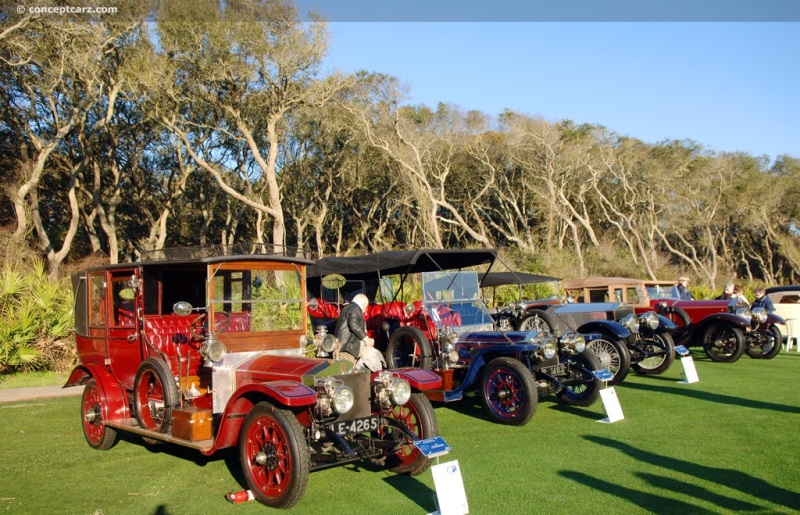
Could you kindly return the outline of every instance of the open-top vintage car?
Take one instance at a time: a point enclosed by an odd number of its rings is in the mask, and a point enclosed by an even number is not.
[[[643,280],[647,294],[639,300],[640,305],[651,307],[673,320],[677,327],[674,335],[676,343],[686,346],[702,346],[706,354],[711,360],[721,362],[733,362],[739,359],[743,352],[754,359],[772,359],[780,352],[782,337],[781,328],[785,323],[784,319],[776,313],[769,313],[763,308],[750,309],[748,304],[738,299],[728,300],[684,300],[679,298],[673,282]]]
[[[147,444],[166,442],[194,449],[205,456],[238,444],[243,476],[255,499],[272,507],[290,507],[302,497],[310,470],[371,458],[398,473],[421,474],[430,462],[414,442],[438,436],[438,424],[430,402],[421,392],[441,385],[440,376],[415,367],[373,372],[355,367],[348,361],[306,357],[306,268],[312,261],[278,254],[247,254],[168,258],[163,254],[142,262],[92,268],[74,274],[76,337],[81,363],[71,374],[66,385],[86,384],[80,408],[84,436],[91,447],[102,450],[113,447],[120,431],[140,435]]]
[[[330,330],[342,304],[358,293],[364,293],[370,301],[365,314],[369,335],[375,339],[375,347],[383,351],[389,366],[417,365],[432,370],[443,378],[443,389],[425,391],[432,400],[448,402],[461,399],[466,391],[478,387],[484,408],[495,421],[515,425],[524,424],[532,417],[540,395],[554,393],[566,404],[586,406],[596,401],[603,383],[593,374],[600,371],[600,364],[592,353],[585,350],[584,336],[574,333],[565,334],[558,341],[549,334],[532,331],[512,331],[510,327],[497,327],[479,295],[478,272],[461,269],[494,263],[496,252],[492,249],[473,250],[386,251],[365,256],[321,258],[309,271],[309,290],[318,296],[315,309],[309,310],[315,327]],[[415,299],[409,302],[402,301],[405,291]]]
[[[632,368],[638,373],[648,375],[664,373],[675,360],[674,344],[670,334],[675,325],[664,317],[660,317],[651,309],[647,313],[635,314],[633,307],[612,297],[597,295],[588,295],[585,290],[591,283],[586,280],[574,281],[565,281],[561,284],[569,296],[565,298],[555,296],[544,299],[530,300],[522,299],[498,310],[495,316],[499,318],[508,318],[513,325],[521,330],[545,330],[557,335],[570,331],[598,333],[601,337],[587,343],[600,360],[602,365],[614,374],[613,384],[620,384]],[[558,281],[552,278],[519,272],[488,273],[481,283],[484,288],[491,288],[507,284],[519,285]]]

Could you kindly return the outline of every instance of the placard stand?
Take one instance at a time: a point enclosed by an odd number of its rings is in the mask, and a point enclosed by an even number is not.
[[[600,390],[600,395],[607,418],[599,420],[597,422],[608,423],[612,423],[624,419],[624,417],[619,400],[616,394],[614,387],[608,387],[608,382],[613,379],[613,374],[607,369],[591,371],[595,378],[603,381],[603,389]]]
[[[434,500],[438,510],[430,515],[466,515],[468,511],[468,506],[460,468],[457,460],[439,464],[439,457],[449,453],[450,448],[440,435],[433,438],[415,441],[415,445],[427,458],[436,458],[436,465],[431,467],[436,493]]]
[[[436,493],[437,514],[442,515],[465,515],[469,513],[468,505],[458,460],[454,460],[432,466],[432,472]]]
[[[613,423],[624,419],[624,417],[619,400],[616,394],[614,387],[609,387],[601,389],[600,393],[603,403],[603,407],[607,417],[597,421],[603,423]]]
[[[682,375],[683,379],[677,383],[688,384],[699,382],[699,378],[692,358],[687,348],[681,345],[675,348],[676,352],[681,356],[681,361],[683,368]]]

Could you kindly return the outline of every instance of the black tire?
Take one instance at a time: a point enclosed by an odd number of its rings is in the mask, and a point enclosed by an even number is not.
[[[777,326],[771,325],[768,331],[761,331],[756,334],[751,334],[746,337],[751,338],[755,338],[758,340],[753,344],[747,344],[745,351],[752,359],[771,359],[778,355],[781,350],[782,340],[783,336]]]
[[[603,337],[592,341],[587,341],[586,347],[593,352],[600,362],[601,368],[606,369],[614,376],[608,383],[610,385],[618,385],[626,378],[630,370],[630,354],[626,346],[621,342],[615,339],[604,336]]]
[[[295,417],[291,412],[277,408],[266,401],[256,404],[245,419],[240,431],[239,438],[240,461],[246,482],[255,499],[265,505],[276,508],[289,508],[298,502],[303,495],[307,484],[310,468],[310,453],[300,425]]]
[[[514,358],[500,357],[492,360],[483,368],[481,383],[481,399],[483,406],[492,419],[499,423],[517,426],[525,425],[534,415],[538,402],[538,391],[532,374],[523,364]]]
[[[418,393],[412,393],[410,400],[404,406],[395,406],[387,416],[401,422],[414,434],[420,439],[425,439],[439,436],[438,422],[431,404],[425,395]],[[392,472],[399,474],[407,474],[413,476],[420,474],[429,468],[431,460],[424,455],[405,435],[400,434],[399,439],[405,443],[387,456],[386,465]],[[392,438],[394,434],[391,428],[387,428],[382,435],[383,439]]]
[[[385,353],[385,359],[387,364],[387,368],[391,369],[407,367],[416,367],[426,369],[431,369],[432,359],[431,360],[432,350],[430,343],[421,330],[412,326],[407,326],[399,328],[393,332],[388,342]]]
[[[116,430],[105,425],[104,416],[104,411],[106,411],[106,402],[104,394],[97,385],[95,379],[90,379],[86,384],[82,397],[81,406],[81,413],[83,433],[89,446],[97,450],[107,450],[114,446],[118,440],[118,435]]]
[[[153,431],[166,434],[170,433],[172,422],[172,410],[179,404],[179,392],[171,371],[169,367],[163,359],[156,357],[151,357],[143,361],[139,367],[134,382],[133,400],[135,417],[140,427]]]
[[[741,356],[744,350],[744,342],[742,332],[737,328],[727,324],[716,324],[708,327],[704,333],[702,342],[703,348],[706,354],[712,361],[730,363],[737,361]]]
[[[551,334],[556,335],[556,325],[555,321],[551,315],[541,310],[535,309],[527,312],[525,316],[515,324],[515,330],[520,331],[525,331],[548,332]]]
[[[675,359],[675,347],[672,337],[667,333],[660,333],[655,335],[647,341],[641,339],[638,345],[643,346],[645,351],[651,354],[658,353],[658,355],[644,358],[636,363],[632,364],[632,368],[639,374],[646,375],[658,375],[663,373],[671,366]]]
[[[565,388],[557,393],[557,397],[563,404],[573,406],[590,406],[596,402],[600,394],[600,390],[603,386],[602,381],[596,378],[591,372],[602,368],[599,360],[591,350],[586,349],[584,352],[576,355],[569,356],[568,359],[575,361],[577,366],[572,367],[575,375],[575,379],[565,380]]]

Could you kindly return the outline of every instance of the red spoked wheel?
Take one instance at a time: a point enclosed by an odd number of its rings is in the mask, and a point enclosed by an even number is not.
[[[422,393],[412,393],[411,397],[405,405],[395,407],[386,415],[399,422],[420,439],[432,438],[439,435],[438,423],[429,400]],[[383,439],[397,438],[400,447],[387,457],[386,465],[393,472],[401,474],[417,475],[425,471],[430,465],[430,461],[413,443],[407,436],[386,426],[382,431]]]
[[[481,399],[485,409],[494,420],[501,423],[511,425],[524,425],[532,418],[538,403],[538,394],[532,374],[523,364],[514,358],[501,357],[493,360],[485,367],[483,374]]]
[[[134,383],[134,408],[137,421],[142,428],[161,433],[170,433],[172,420],[172,409],[178,405],[179,397],[177,385],[167,364],[161,358],[148,358],[139,366]]]
[[[114,446],[117,441],[117,431],[106,426],[104,420],[104,411],[106,411],[105,398],[103,394],[97,385],[95,380],[91,379],[86,385],[83,393],[81,405],[82,424],[84,435],[89,445],[93,448],[99,450],[107,450]]]
[[[267,402],[261,402],[254,407],[248,415],[241,429],[239,440],[240,460],[246,481],[255,498],[260,502],[271,507],[286,508],[295,504],[302,496],[306,486],[310,468],[309,450],[303,436],[303,431],[296,419],[290,412],[276,408]]]

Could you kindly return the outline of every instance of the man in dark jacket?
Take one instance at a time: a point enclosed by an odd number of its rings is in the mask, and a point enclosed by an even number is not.
[[[725,283],[723,294],[715,298],[715,300],[730,300],[734,298],[734,283]]]
[[[762,307],[769,313],[774,313],[775,309],[771,299],[765,295],[765,288],[756,288],[754,291],[755,297],[755,301],[751,304],[751,308]]]
[[[362,346],[374,347],[374,340],[367,335],[364,313],[368,304],[368,300],[366,296],[362,294],[357,294],[350,303],[343,307],[337,319],[334,334],[339,341],[340,345],[341,357],[355,363],[362,353]]]

